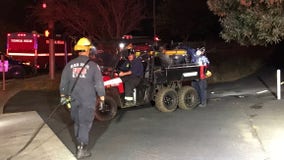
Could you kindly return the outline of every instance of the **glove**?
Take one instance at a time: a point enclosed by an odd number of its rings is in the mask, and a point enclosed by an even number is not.
[[[68,96],[69,97],[65,96],[61,96],[60,101],[61,106],[62,105],[66,105],[66,104],[70,103],[70,97]]]
[[[101,100],[99,103],[99,109],[100,111],[103,110],[104,106],[104,101]]]
[[[206,78],[208,78],[212,76],[212,72],[208,70],[207,70],[205,74],[206,76]]]

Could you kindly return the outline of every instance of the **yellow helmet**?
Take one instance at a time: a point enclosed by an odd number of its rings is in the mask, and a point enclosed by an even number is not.
[[[93,48],[93,46],[88,38],[83,37],[82,39],[81,37],[74,47],[74,51],[79,51],[84,52],[89,51],[92,46]]]

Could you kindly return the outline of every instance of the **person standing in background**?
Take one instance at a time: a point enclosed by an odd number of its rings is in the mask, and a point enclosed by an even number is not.
[[[197,49],[195,53],[192,58],[192,63],[195,63],[199,65],[200,67],[200,78],[192,81],[192,85],[196,90],[198,94],[200,102],[201,103],[197,106],[200,107],[206,107],[207,105],[207,78],[211,76],[211,72],[208,70],[209,66],[210,63],[208,59],[205,55],[205,48],[200,48],[202,49]]]

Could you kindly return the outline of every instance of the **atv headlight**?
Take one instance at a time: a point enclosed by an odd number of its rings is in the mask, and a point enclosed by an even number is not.
[[[125,45],[124,43],[120,43],[119,46],[120,50],[124,49]]]

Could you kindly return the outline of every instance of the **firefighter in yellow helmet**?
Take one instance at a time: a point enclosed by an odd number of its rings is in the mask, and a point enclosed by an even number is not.
[[[88,56],[92,58],[97,52],[96,47],[92,45],[92,44],[88,38],[82,37],[84,38],[79,39],[79,40],[74,47],[74,51],[78,53],[79,54],[88,54]],[[84,52],[85,51],[87,52]]]
[[[99,96],[100,106],[101,107],[103,106],[105,91],[101,72],[99,66],[93,61],[89,59],[90,54],[95,54],[95,48],[91,42],[88,38],[83,37],[78,41],[74,47],[74,51],[78,52],[78,57],[68,62],[63,70],[59,89],[61,97],[60,102],[62,105],[66,104],[69,97],[71,97],[71,117],[74,122],[74,129],[75,135],[77,142],[77,155],[76,155],[78,159],[91,156],[91,153],[87,150],[87,146],[89,142],[89,132],[92,126],[96,107],[97,95]]]

